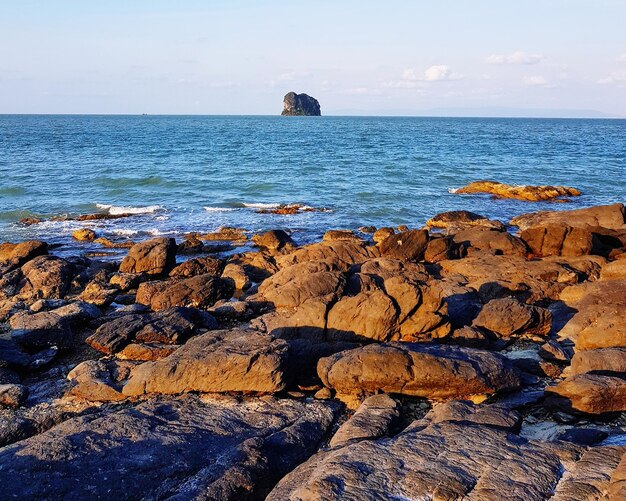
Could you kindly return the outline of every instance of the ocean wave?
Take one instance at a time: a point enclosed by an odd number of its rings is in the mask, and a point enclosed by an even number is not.
[[[242,206],[246,208],[261,209],[273,209],[277,208],[281,206],[281,204],[277,203],[248,203],[244,202],[243,201]]]
[[[147,214],[154,213],[162,209],[162,207],[158,205],[154,205],[142,207],[122,206],[117,206],[105,204],[96,203],[96,207],[103,210],[107,210],[109,214],[113,215],[128,214]]]
[[[205,211],[210,212],[227,212],[236,211],[237,209],[238,208],[228,207],[203,207]]]
[[[459,189],[460,188],[448,188],[448,193],[453,194],[457,193]]]

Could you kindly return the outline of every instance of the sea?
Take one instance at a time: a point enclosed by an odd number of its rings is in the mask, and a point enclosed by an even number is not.
[[[71,240],[72,231],[86,227],[114,241],[138,241],[155,236],[171,236],[180,241],[189,232],[208,233],[224,226],[243,228],[253,233],[276,228],[288,230],[298,244],[319,239],[327,229],[356,229],[367,226],[399,226],[420,227],[432,216],[443,211],[468,210],[505,222],[515,215],[529,211],[570,209],[626,201],[626,120],[572,119],[378,117],[188,116],[0,115],[0,242],[41,239],[55,245],[57,254],[87,254],[103,248]],[[488,195],[459,195],[453,190],[472,181],[485,179],[514,184],[574,186],[584,194],[565,203],[494,200]],[[281,204],[299,204],[312,210],[286,216],[266,213]],[[133,216],[110,220],[76,221],[71,218],[87,213],[129,214]],[[27,226],[18,222],[25,218],[39,218],[43,222]],[[108,251],[112,258],[123,251]]]

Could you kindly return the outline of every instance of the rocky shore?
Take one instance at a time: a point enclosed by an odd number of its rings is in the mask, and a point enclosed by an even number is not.
[[[424,228],[363,228],[359,231],[330,230],[319,243],[299,246],[286,231],[276,230],[253,236],[254,251],[226,255],[208,254],[199,234],[180,242],[162,237],[134,244],[120,263],[80,257],[60,258],[42,241],[0,244],[0,482],[6,499],[260,499],[281,500],[388,499],[626,500],[626,212],[622,203],[568,211],[527,213],[503,223],[464,210],[435,215]],[[210,240],[246,238],[234,228]],[[97,235],[84,233],[75,238],[91,242]],[[578,195],[557,190],[556,197]]]

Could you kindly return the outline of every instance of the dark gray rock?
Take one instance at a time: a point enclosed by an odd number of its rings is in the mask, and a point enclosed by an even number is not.
[[[32,314],[25,312],[20,312],[11,317],[10,324],[13,330],[11,332],[11,338],[19,344],[23,349],[32,351],[55,346],[62,348],[70,348],[73,344],[73,337],[69,322],[66,318],[61,317],[52,312],[43,311],[38,313]]]
[[[212,499],[229,500],[262,499],[278,480],[315,451],[334,418],[335,408],[330,403],[287,400],[261,400],[251,399],[240,402],[230,399],[216,400],[189,396],[176,399],[160,398],[99,417],[82,417],[69,420],[44,433],[0,450],[0,483],[3,487],[3,495],[10,499],[178,499]]]
[[[321,110],[319,102],[314,98],[306,94],[298,94],[294,92],[288,92],[284,98],[284,108],[281,115],[286,116],[321,116]]]

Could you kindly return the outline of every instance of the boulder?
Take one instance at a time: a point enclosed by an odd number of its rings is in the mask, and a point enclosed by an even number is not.
[[[210,314],[193,308],[173,307],[154,313],[124,315],[102,324],[86,341],[92,347],[106,354],[116,353],[134,341],[149,343],[178,344],[184,343],[191,337],[204,330],[217,328],[217,322]]]
[[[321,114],[320,104],[316,99],[306,94],[298,94],[294,92],[289,92],[284,97],[283,103],[284,107],[281,115],[286,116],[320,116]]]
[[[476,397],[517,388],[520,382],[516,371],[505,358],[497,354],[477,349],[406,343],[370,345],[355,349],[341,352],[329,357],[321,359],[318,364],[318,374],[325,386],[336,390],[338,394],[373,394],[379,391],[422,397],[434,400],[442,400],[469,397]]]
[[[20,384],[0,384],[0,408],[3,406],[16,408],[21,406],[26,400],[28,396],[28,388]]]
[[[501,231],[505,230],[504,224],[499,221],[490,220],[484,216],[471,212],[462,210],[450,211],[438,214],[426,222],[426,226],[430,228],[440,228],[445,230],[449,233],[453,233],[471,227],[479,227]]]
[[[504,231],[493,230],[477,227],[461,230],[453,235],[453,240],[455,244],[466,250],[470,249],[490,252],[494,254],[514,255],[525,256],[528,250],[524,242],[518,238]]]
[[[364,243],[358,243],[351,241],[338,241],[336,242],[321,242],[304,246],[291,253],[276,257],[276,263],[280,269],[293,265],[309,261],[321,261],[327,264],[334,269],[340,271],[345,271],[351,266],[380,255],[378,248],[366,246]]]
[[[222,241],[243,242],[247,241],[248,238],[246,234],[248,230],[240,228],[228,227],[220,227],[219,229],[210,233],[200,234],[196,233],[185,237],[187,238],[192,237],[196,239],[208,241]]]
[[[482,309],[471,325],[481,328],[502,338],[521,337],[546,337],[550,332],[552,320],[552,316],[549,310],[540,307],[524,304],[513,298],[503,298],[490,300]]]
[[[216,276],[220,276],[222,273],[226,264],[223,260],[212,257],[201,257],[188,260],[176,266],[169,274],[170,277],[181,278],[185,278],[207,274]]]
[[[516,226],[522,231],[532,227],[543,226],[550,224],[563,224],[580,228],[593,228],[598,227],[617,230],[626,229],[626,210],[621,202],[616,204],[564,211],[542,211],[523,214],[515,217],[511,220],[511,224]]]
[[[348,443],[365,439],[371,439],[381,437],[388,434],[391,426],[400,416],[400,406],[394,399],[385,394],[371,396],[365,399],[353,416],[341,426],[333,436],[329,444],[330,447],[342,446]]]
[[[232,280],[236,289],[240,291],[244,291],[250,288],[253,284],[252,277],[247,272],[245,267],[241,265],[237,264],[229,263],[225,267],[222,273],[222,278]]]
[[[48,245],[41,241],[32,240],[22,242],[15,244],[8,242],[0,243],[0,272],[5,273],[24,264],[34,258],[48,253]]]
[[[116,354],[117,358],[122,360],[145,361],[153,361],[162,359],[170,355],[180,347],[180,345],[157,343],[133,343],[126,345],[126,347]]]
[[[98,306],[109,306],[121,292],[118,288],[107,283],[104,283],[97,280],[93,280],[87,284],[85,288],[78,298],[82,301]]]
[[[109,280],[109,284],[113,286],[118,288],[121,292],[126,292],[137,288],[140,283],[146,280],[146,276],[141,274],[123,273],[115,273],[111,275]]]
[[[427,413],[422,422],[433,424],[448,422],[472,424],[492,427],[509,431],[513,431],[518,430],[521,424],[522,418],[520,414],[504,405],[492,404],[494,405],[478,405],[466,400],[453,400],[451,401],[437,404]]]
[[[13,340],[0,338],[0,369],[22,369],[28,367],[31,361],[31,357],[22,351],[17,343]]]
[[[536,257],[548,256],[579,256],[592,254],[598,247],[593,234],[589,230],[582,228],[574,227],[564,224],[549,224],[545,226],[528,228],[521,232],[521,238],[528,246]]]
[[[384,227],[376,230],[373,235],[372,238],[375,244],[378,245],[386,239],[391,236],[395,234],[395,229],[391,227]]]
[[[41,434],[0,449],[0,483],[3,487],[3,495],[15,499],[220,499],[225,500],[262,499],[279,479],[314,453],[334,420],[336,406],[330,403],[266,399],[248,399],[240,402],[233,399],[208,399],[189,395],[181,398],[163,397],[136,405],[70,419]]]
[[[543,501],[551,497],[566,467],[575,463],[575,458],[582,450],[573,445],[559,446],[529,442],[494,426],[477,426],[472,423],[446,421],[425,426],[418,421],[393,437],[359,441],[319,453],[284,477],[267,497],[267,501],[315,499],[326,501],[344,499],[371,501],[383,499],[490,500],[502,499],[503,495],[512,501]],[[609,469],[604,488],[613,469]]]
[[[427,230],[410,230],[392,235],[380,243],[380,252],[383,257],[392,258],[402,261],[420,261],[424,259],[424,255],[429,238]]]
[[[572,196],[581,196],[580,190],[573,188],[558,186],[534,186],[512,185],[491,181],[475,181],[463,187],[453,190],[453,193],[460,194],[486,193],[491,194],[498,198],[504,198],[521,200],[526,201],[539,201],[552,200]]]
[[[192,235],[185,235],[184,241],[177,245],[177,254],[182,254],[184,255],[201,253],[204,249],[204,244],[195,235],[191,234]]]
[[[30,314],[27,312],[20,312],[11,317],[10,324],[12,329],[11,334],[11,338],[23,348],[29,351],[34,351],[53,346],[57,346],[60,348],[70,348],[73,344],[73,337],[68,320],[59,316],[52,312],[43,311],[38,313]]]
[[[76,230],[72,233],[72,238],[79,241],[88,241],[90,242],[96,240],[96,232],[88,228],[83,228]]]
[[[626,411],[626,379],[622,377],[588,373],[584,374],[578,374],[567,378],[555,386],[549,387],[545,390],[548,405],[560,408],[568,412],[579,412],[596,415]]]
[[[19,299],[26,301],[33,301],[39,299],[62,299],[69,291],[74,271],[74,267],[68,262],[63,259],[53,256],[43,255],[34,258],[25,263],[22,267],[4,275],[0,275],[0,296],[10,297],[15,296]]]
[[[566,370],[568,375],[573,375],[594,372],[592,373],[608,374],[613,373],[622,374],[626,374],[626,347],[622,348],[604,348],[580,351],[577,351],[572,358],[570,367]]]
[[[261,234],[255,234],[252,238],[252,240],[256,246],[272,251],[279,251],[283,250],[288,251],[295,249],[296,245],[288,233],[283,230],[271,230]]]
[[[136,299],[137,303],[150,306],[154,311],[165,309],[174,306],[181,306],[205,309],[213,305],[220,299],[229,299],[233,294],[235,289],[233,280],[220,278],[209,274],[205,274],[183,279],[176,278],[165,281],[143,282],[138,289]]]
[[[176,243],[174,239],[161,237],[141,242],[132,246],[129,251],[127,256],[122,261],[119,271],[122,273],[145,273],[149,275],[159,275],[169,272],[176,264],[175,258],[177,249]]]
[[[324,242],[349,241],[360,242],[363,240],[351,230],[329,230],[324,233],[323,238]]]
[[[458,249],[451,236],[445,236],[441,237],[431,238],[427,244],[424,254],[424,260],[429,263],[436,263],[445,260],[452,259],[458,256]]]
[[[600,275],[600,280],[626,280],[626,259],[620,259],[603,265]]]
[[[288,353],[288,346],[286,342],[254,331],[235,330],[231,331],[215,331],[193,338],[170,356],[155,362],[146,362],[135,369],[122,391],[126,395],[133,396],[148,393],[175,394],[193,391],[206,392],[246,392],[273,393],[283,390],[286,385],[287,375],[285,371]]]
[[[595,282],[590,282],[567,288],[561,294],[561,298],[574,312],[558,333],[559,337],[574,342],[577,350],[586,350],[598,348],[626,347],[626,317],[623,313],[626,309],[626,280],[603,280]]]
[[[114,360],[89,360],[79,364],[70,371],[67,377],[70,381],[72,386],[68,394],[76,397],[91,401],[102,402],[119,401],[126,398],[121,392],[122,382],[128,379],[132,366],[127,362],[121,362]]]

